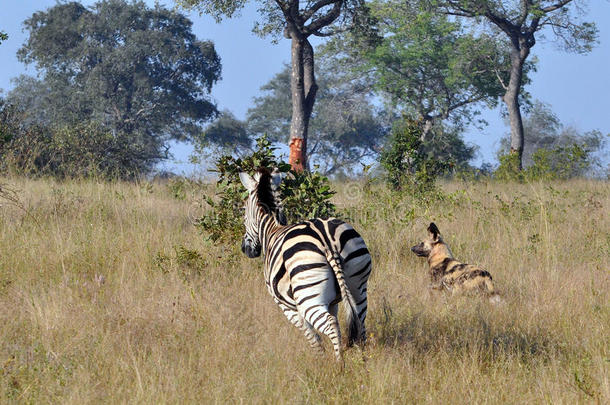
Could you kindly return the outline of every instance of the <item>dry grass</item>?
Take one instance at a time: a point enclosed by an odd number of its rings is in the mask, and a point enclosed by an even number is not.
[[[374,254],[374,271],[369,284],[369,343],[365,349],[348,349],[343,369],[333,362],[331,350],[323,358],[311,353],[303,336],[285,320],[264,287],[260,262],[243,257],[236,246],[219,248],[205,241],[187,219],[196,207],[196,193],[182,201],[174,199],[163,185],[5,179],[18,193],[22,207],[2,199],[0,205],[0,402],[57,403],[236,403],[610,403],[610,308],[609,304],[610,192],[609,183],[578,181],[568,183],[520,185],[447,183],[450,198],[427,205],[398,198],[379,188],[363,193],[361,184],[338,185],[337,203],[349,212]],[[424,236],[428,219],[436,221],[457,258],[482,265],[491,272],[507,303],[496,308],[476,298],[429,295],[425,264],[407,249]]]

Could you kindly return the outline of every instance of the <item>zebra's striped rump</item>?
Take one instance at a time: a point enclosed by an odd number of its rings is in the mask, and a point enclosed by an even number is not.
[[[350,225],[339,219],[314,219],[293,225],[282,225],[281,216],[273,213],[268,207],[280,209],[279,198],[271,203],[259,200],[261,195],[276,197],[274,185],[279,186],[279,181],[268,172],[260,172],[253,178],[243,173],[239,176],[250,193],[246,205],[245,223],[246,229],[242,250],[251,257],[249,253],[256,253],[257,245],[264,256],[264,269],[265,281],[269,292],[291,322],[301,329],[314,347],[321,348],[319,333],[326,335],[332,341],[336,357],[341,358],[339,324],[337,319],[338,303],[343,301],[349,327],[348,334],[348,345],[365,340],[364,322],[367,310],[367,283],[371,269],[371,256],[362,238]],[[259,187],[269,187],[268,193],[261,193]]]

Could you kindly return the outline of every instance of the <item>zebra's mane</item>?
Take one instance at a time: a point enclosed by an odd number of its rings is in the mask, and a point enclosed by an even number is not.
[[[258,171],[260,178],[256,189],[258,205],[269,213],[273,215],[280,224],[285,225],[285,218],[282,211],[281,202],[278,189],[272,185],[272,174],[267,168],[259,168]]]

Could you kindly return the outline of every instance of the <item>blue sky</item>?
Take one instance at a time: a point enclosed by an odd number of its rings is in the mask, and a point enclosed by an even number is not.
[[[534,98],[550,104],[563,124],[573,126],[582,131],[597,129],[606,134],[610,133],[610,33],[610,0],[589,0],[588,20],[597,22],[600,43],[591,53],[584,55],[565,53],[552,43],[552,35],[548,35],[548,40],[539,40],[533,50],[533,55],[538,57],[538,71],[532,76],[533,82],[527,89]],[[209,16],[200,16],[195,11],[189,14],[194,23],[193,30],[199,39],[212,39],[222,60],[222,80],[212,89],[212,95],[220,109],[227,109],[243,119],[252,99],[263,85],[290,60],[290,42],[282,39],[278,44],[273,44],[269,38],[259,38],[250,32],[257,17],[256,7],[249,6],[242,13],[241,17],[217,23]],[[37,72],[32,67],[28,68],[18,61],[15,54],[26,38],[26,33],[22,32],[22,22],[34,12],[56,5],[56,0],[3,0],[0,18],[0,28],[9,34],[9,39],[0,45],[0,88],[6,91],[12,88],[10,79],[24,73],[33,75]],[[495,162],[495,153],[501,137],[509,131],[497,110],[483,112],[483,117],[491,124],[482,130],[470,129],[465,135],[466,141],[480,146],[479,154],[474,163]],[[173,145],[172,151],[177,162],[167,162],[165,167],[181,172],[191,172],[191,165],[178,163],[187,159],[191,149],[187,144]],[[160,1],[173,8],[173,1]],[[84,5],[95,1],[83,1]],[[147,0],[151,6],[155,1]]]

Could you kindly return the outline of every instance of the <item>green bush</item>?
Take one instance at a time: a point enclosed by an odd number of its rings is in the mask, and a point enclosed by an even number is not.
[[[525,176],[524,172],[520,168],[519,156],[516,154],[507,153],[509,154],[502,155],[498,157],[500,163],[498,168],[494,172],[494,178],[501,181],[515,181],[522,182],[525,180]]]
[[[281,192],[285,217],[288,223],[296,223],[306,219],[315,218],[328,218],[336,215],[336,206],[329,200],[335,192],[331,190],[328,178],[316,172],[311,172],[305,171],[300,173],[296,173],[291,171],[291,175],[284,180],[281,185]]]
[[[60,178],[93,177],[132,179],[149,172],[163,156],[157,153],[158,145],[154,145],[144,136],[112,131],[95,122],[77,122],[70,125],[51,125],[45,127],[29,123],[27,113],[11,105],[6,104],[0,100],[0,171],[14,173],[27,176],[51,176]]]
[[[531,156],[533,163],[528,167],[521,170],[518,169],[518,158],[516,154],[508,154],[499,157],[500,165],[494,173],[494,177],[499,180],[506,181],[520,181],[518,182],[541,180],[563,180],[585,175],[587,171],[591,168],[592,163],[591,152],[586,146],[575,143],[567,146],[558,146],[550,149],[544,148],[537,149]]]
[[[526,171],[528,178],[535,180],[541,179],[545,180],[568,179],[584,175],[591,165],[591,159],[589,150],[584,146],[576,144],[565,146],[559,146],[549,150],[542,148],[537,150],[532,156],[533,163]]]
[[[401,190],[416,195],[422,195],[434,190],[437,177],[451,167],[451,161],[440,161],[431,157],[425,152],[422,140],[422,126],[420,122],[410,119],[405,119],[393,128],[388,145],[381,153],[380,162],[387,173],[387,181],[394,190]]]
[[[317,173],[308,172],[298,173],[290,170],[290,165],[274,156],[274,149],[266,136],[258,138],[256,148],[252,154],[237,158],[227,155],[219,157],[216,163],[216,170],[218,174],[216,198],[207,197],[206,201],[210,208],[197,222],[202,232],[215,242],[233,243],[241,238],[244,232],[243,223],[243,207],[247,192],[239,179],[239,173],[243,171],[252,175],[260,168],[266,168],[270,170],[276,168],[286,176],[280,187],[284,218],[289,223],[295,223],[312,217],[327,217],[335,215],[335,206],[329,201],[334,193],[330,188],[330,184],[327,178]]]

